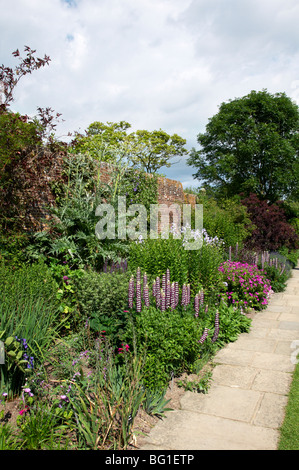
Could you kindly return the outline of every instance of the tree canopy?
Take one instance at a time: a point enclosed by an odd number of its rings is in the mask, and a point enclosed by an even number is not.
[[[72,149],[76,152],[88,153],[94,158],[104,161],[109,161],[113,162],[120,157],[126,158],[132,167],[141,169],[148,173],[154,173],[162,167],[171,167],[171,158],[183,156],[189,152],[184,147],[186,140],[176,134],[171,135],[161,129],[152,131],[144,130],[139,130],[128,134],[127,131],[132,125],[125,121],[121,121],[117,123],[109,122],[105,123],[101,122],[95,122],[90,125],[83,135],[78,134],[72,144]]]
[[[289,197],[298,198],[299,168],[298,161],[299,139],[299,107],[284,93],[271,94],[267,90],[253,91],[246,96],[222,103],[217,114],[210,118],[206,128],[206,132],[198,134],[197,139],[202,149],[196,151],[193,147],[187,163],[198,170],[193,176],[203,181],[203,185],[213,189],[220,195],[229,197],[242,192],[246,194],[255,193],[262,199],[266,199],[273,202],[278,199]]]

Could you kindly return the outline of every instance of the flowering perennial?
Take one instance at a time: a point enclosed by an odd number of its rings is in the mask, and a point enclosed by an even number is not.
[[[216,311],[215,318],[215,328],[213,338],[211,340],[212,344],[213,343],[217,340],[219,333],[219,313],[220,312]]]
[[[257,266],[239,262],[226,261],[220,265],[219,270],[227,284],[226,291],[222,294],[222,298],[226,299],[231,304],[235,304],[243,307],[244,308],[255,308],[259,309],[264,308],[268,303],[270,295],[273,293],[269,280],[265,278],[262,270],[259,270]]]
[[[208,335],[209,329],[207,328],[205,328],[203,334],[198,342],[202,344],[203,344],[206,339]]]
[[[23,358],[27,361],[27,369],[33,369],[34,367],[34,358],[33,356],[29,356],[26,351],[28,348],[27,340],[24,338],[18,338],[16,335],[15,337],[16,341],[20,343],[25,351],[23,354]]]
[[[167,269],[167,273],[162,276],[162,280],[159,276],[154,280],[151,290],[152,297],[155,299],[155,306],[162,311],[169,309],[174,310],[179,306],[179,282],[171,282],[169,269]],[[128,290],[128,305],[131,310],[134,305],[134,298],[136,301],[136,311],[141,313],[142,305],[149,308],[150,304],[150,290],[148,284],[148,280],[146,272],[141,278],[140,267],[139,269],[138,267],[136,277],[136,285],[133,274],[130,279]],[[180,304],[185,310],[191,303],[191,288],[190,284],[183,284]],[[194,301],[195,317],[199,316],[200,307],[203,307],[204,301],[204,292],[202,289],[195,297]],[[205,313],[207,313],[208,306],[206,306]]]

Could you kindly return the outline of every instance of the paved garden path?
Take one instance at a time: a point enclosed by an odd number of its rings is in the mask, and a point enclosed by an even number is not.
[[[295,367],[296,355],[299,351],[299,267],[293,270],[285,291],[273,295],[266,309],[257,313],[253,320],[250,332],[241,334],[236,342],[229,344],[217,353],[213,361],[216,365],[213,371],[212,384],[207,394],[194,393],[187,391],[181,399],[181,409],[167,412],[166,418],[161,420],[150,432],[140,450],[276,450],[279,439],[279,428],[282,424],[293,372]]]

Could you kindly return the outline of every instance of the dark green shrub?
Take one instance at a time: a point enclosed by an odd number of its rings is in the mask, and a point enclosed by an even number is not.
[[[250,234],[253,228],[245,206],[238,202],[232,199],[226,199],[221,201],[217,201],[213,198],[200,194],[198,198],[199,203],[203,204],[203,218],[204,226],[210,236],[214,237],[216,236],[222,240],[223,240],[226,246],[241,244]]]
[[[162,277],[166,272],[168,268],[171,272],[172,282],[177,282],[181,285],[188,282],[188,252],[184,248],[180,239],[174,239],[171,234],[168,239],[162,239],[161,237],[157,239],[151,239],[149,238],[140,243],[139,242],[130,244],[129,258],[128,263],[131,270],[134,271],[139,267],[149,275]]]
[[[29,266],[24,265],[12,270],[11,266],[2,263],[0,266],[0,277],[1,303],[3,304],[7,301],[13,301],[16,307],[21,304],[26,299],[34,301],[38,299],[42,299],[48,302],[56,304],[56,294],[57,288],[55,280],[52,276],[51,271],[42,261]]]
[[[147,388],[153,389],[165,387],[171,377],[171,374],[177,374],[191,366],[198,357],[201,350],[201,346],[198,342],[202,334],[202,321],[187,313],[182,313],[177,310],[167,310],[163,312],[153,307],[149,307],[142,310],[139,314],[135,316],[133,323],[129,322],[126,334],[126,339],[128,343],[134,343],[139,353],[146,349],[146,356],[144,368],[144,383]]]
[[[4,262],[5,264],[10,266],[10,269],[14,269],[17,267],[21,267],[26,263],[27,259],[25,252],[26,247],[29,242],[28,236],[26,233],[18,232],[7,234],[9,233],[0,234],[0,262]]]
[[[127,313],[123,311],[128,309],[128,288],[130,276],[129,272],[123,273],[119,272],[109,273],[98,273],[94,271],[87,271],[76,283],[75,288],[80,312],[84,319],[89,318],[89,323],[91,330],[99,332],[104,330],[108,336],[120,335],[121,331],[126,320]]]
[[[298,262],[299,256],[299,249],[295,250],[289,250],[287,247],[283,246],[278,251],[278,253],[284,257],[289,264],[290,262],[291,267],[294,268],[296,267]]]

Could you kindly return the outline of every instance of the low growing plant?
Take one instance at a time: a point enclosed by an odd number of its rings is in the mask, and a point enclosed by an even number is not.
[[[210,385],[212,374],[211,372],[207,372],[200,380],[188,380],[187,378],[180,381],[178,381],[178,386],[184,388],[184,390],[194,392],[207,394],[210,387]]]
[[[145,397],[142,406],[146,413],[153,416],[156,416],[160,418],[164,416],[166,411],[172,411],[172,408],[167,407],[168,403],[172,400],[165,398],[166,389],[160,390],[145,390]]]
[[[115,359],[115,353],[105,338],[98,343],[98,358],[94,372],[87,381],[75,384],[70,395],[70,402],[75,416],[78,433],[79,448],[96,450],[101,449],[126,449],[132,437],[132,427],[134,419],[144,399],[144,391],[142,385],[142,360],[137,356],[128,352],[124,352],[123,364],[119,365]]]
[[[114,344],[121,339],[121,333],[127,321],[128,293],[128,289],[130,276],[129,272],[98,273],[93,271],[86,271],[81,278],[77,280],[75,287],[78,304],[81,316],[84,320],[88,319],[90,328],[94,333],[99,332],[104,330]]]

